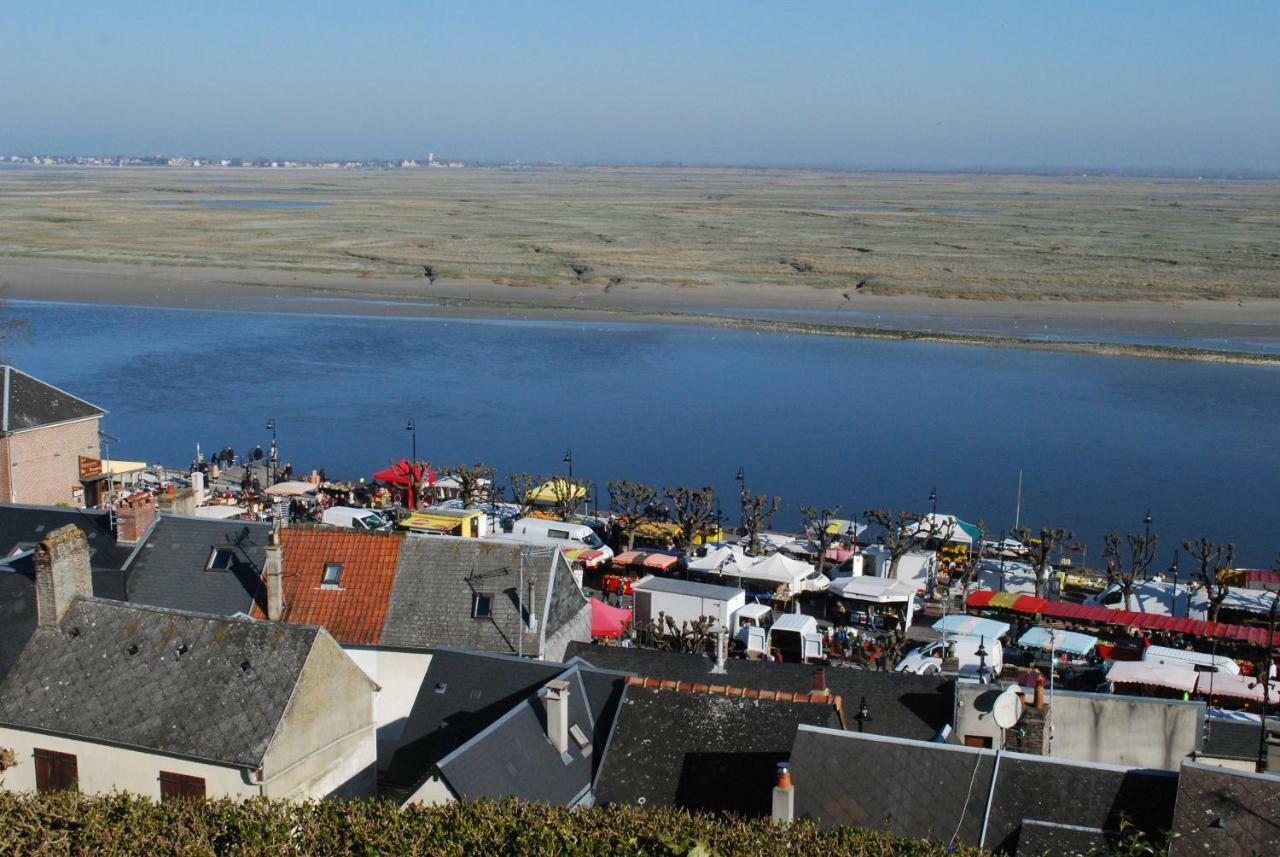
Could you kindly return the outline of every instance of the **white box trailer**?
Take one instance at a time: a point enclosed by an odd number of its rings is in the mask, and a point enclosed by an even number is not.
[[[712,617],[719,628],[730,629],[734,627],[733,617],[746,604],[746,593],[741,589],[670,578],[661,578],[649,575],[633,584],[634,606],[634,621],[639,624],[657,621],[660,614],[671,617],[678,627],[685,621],[693,622],[704,617]]]

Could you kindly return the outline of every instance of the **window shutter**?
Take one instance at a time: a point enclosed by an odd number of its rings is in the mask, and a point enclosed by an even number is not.
[[[159,775],[161,800],[168,800],[178,798],[203,798],[206,794],[205,778],[161,771]]]
[[[34,752],[37,792],[44,792],[67,789],[74,790],[78,789],[78,764],[76,755],[36,748]]]

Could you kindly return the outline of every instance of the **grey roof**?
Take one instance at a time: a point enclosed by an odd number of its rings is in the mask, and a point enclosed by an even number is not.
[[[441,759],[488,727],[539,688],[565,670],[565,665],[491,653],[446,649],[435,652],[397,744],[391,751],[391,763],[384,777],[385,783],[393,787],[410,788],[427,776]]]
[[[707,692],[656,688],[628,685],[624,690],[612,734],[607,745],[596,782],[595,797],[600,804],[642,803],[648,806],[677,806],[692,810],[733,812],[748,816],[768,815],[778,763],[789,758],[798,725],[804,724],[824,726],[838,725],[837,709],[830,703],[780,701],[727,696]]]
[[[636,583],[632,588],[668,593],[685,595],[709,599],[728,600],[743,591],[734,587],[721,586],[676,578],[652,577],[651,579]]]
[[[829,691],[842,697],[847,715],[855,712],[864,696],[873,719],[865,725],[868,732],[929,741],[952,720],[954,684],[950,678],[830,667],[825,670]],[[636,675],[690,682],[712,683],[797,693],[808,692],[812,687],[814,667],[799,664],[729,659],[726,663],[727,675],[712,675],[713,660],[700,656],[575,642],[568,645],[566,659],[580,658],[600,668],[619,670]]]
[[[1254,762],[1258,758],[1260,726],[1254,723],[1231,721],[1215,718],[1207,718],[1201,755],[1214,758]],[[1276,728],[1275,719],[1267,718],[1272,728]]]
[[[271,527],[263,523],[162,515],[128,568],[127,593],[129,602],[182,610],[228,616],[238,613],[249,614],[256,597],[265,611],[265,595],[259,591],[265,555],[264,549]],[[231,567],[225,571],[207,570],[214,547],[232,549],[234,557]]]
[[[381,646],[430,649],[445,646],[530,655],[540,654],[541,640],[552,634],[589,605],[577,587],[565,562],[556,562],[554,549],[452,537],[411,537],[402,544],[380,641]],[[472,617],[473,597],[477,592],[492,595],[490,618]]]
[[[5,565],[0,562],[0,681],[7,674],[36,628],[37,616],[34,575],[31,557],[27,556],[23,560]]]
[[[104,410],[69,393],[37,379],[8,365],[2,365],[0,369],[0,434],[7,433],[91,417],[99,417],[105,414]]]
[[[58,627],[37,629],[0,687],[0,724],[252,768],[259,767],[300,677],[319,629],[250,620],[237,620],[82,598],[75,600]]]
[[[73,524],[84,532],[89,544],[95,596],[124,601],[125,593],[123,569],[134,548],[116,541],[110,512],[104,511],[47,506],[0,504],[0,557],[7,556],[18,550],[30,550],[51,532],[67,524]]]
[[[556,677],[569,682],[569,724],[578,728],[589,743],[583,748],[570,736],[568,750],[562,755],[547,738],[545,708],[540,693],[535,692],[465,744],[441,760],[438,765],[442,775],[456,796],[463,799],[515,797],[519,799],[564,805],[577,805],[589,792],[593,774],[593,761],[597,746],[592,737],[596,729],[580,670],[574,666]]]
[[[1170,852],[1171,857],[1241,857],[1280,854],[1280,776],[1246,773],[1208,765],[1185,763],[1180,771],[1176,809],[1172,829],[1175,835]]]
[[[887,829],[903,836],[977,845],[1008,853],[1027,853],[1021,837],[1024,821],[1042,822],[1032,834],[1039,853],[1073,854],[1084,827],[1095,840],[1100,830],[1114,836],[1124,814],[1140,829],[1153,833],[1169,828],[1177,779],[1173,773],[1076,762],[988,750],[823,729],[800,728],[791,759],[797,818],[808,818],[825,827],[854,826]]]

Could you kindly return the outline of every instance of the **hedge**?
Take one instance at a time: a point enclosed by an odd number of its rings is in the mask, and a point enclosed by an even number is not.
[[[514,801],[465,803],[401,809],[388,801],[373,800],[297,803],[256,799],[242,803],[227,800],[158,802],[134,795],[87,796],[71,792],[37,795],[0,792],[0,855],[204,855],[215,854],[294,855],[511,855],[684,855],[700,857],[717,854],[857,855],[861,857],[926,857],[979,854],[963,847],[948,852],[941,844],[896,838],[886,833],[853,828],[823,831],[805,822],[779,829],[765,820],[745,820],[673,810],[616,807],[576,810]]]

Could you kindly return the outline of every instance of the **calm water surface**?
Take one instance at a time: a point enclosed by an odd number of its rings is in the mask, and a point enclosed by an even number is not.
[[[113,456],[183,465],[195,451],[268,444],[267,417],[277,419],[282,458],[301,470],[324,464],[332,476],[358,477],[410,453],[405,419],[417,418],[419,454],[441,465],[482,460],[507,472],[558,473],[566,449],[573,449],[574,473],[599,481],[628,477],[654,484],[717,485],[729,519],[738,519],[734,474],[743,465],[751,488],[785,498],[777,525],[795,526],[800,504],[927,510],[930,488],[937,485],[939,509],[998,529],[1012,525],[1018,469],[1025,470],[1023,523],[1068,527],[1090,542],[1093,561],[1104,530],[1138,530],[1148,506],[1163,540],[1159,563],[1168,564],[1176,540],[1204,535],[1237,541],[1243,562],[1270,565],[1280,548],[1280,447],[1276,442],[1280,370],[921,343],[886,342],[651,325],[237,313],[20,302],[13,307],[32,324],[34,340],[8,348],[15,365],[107,408]]]

